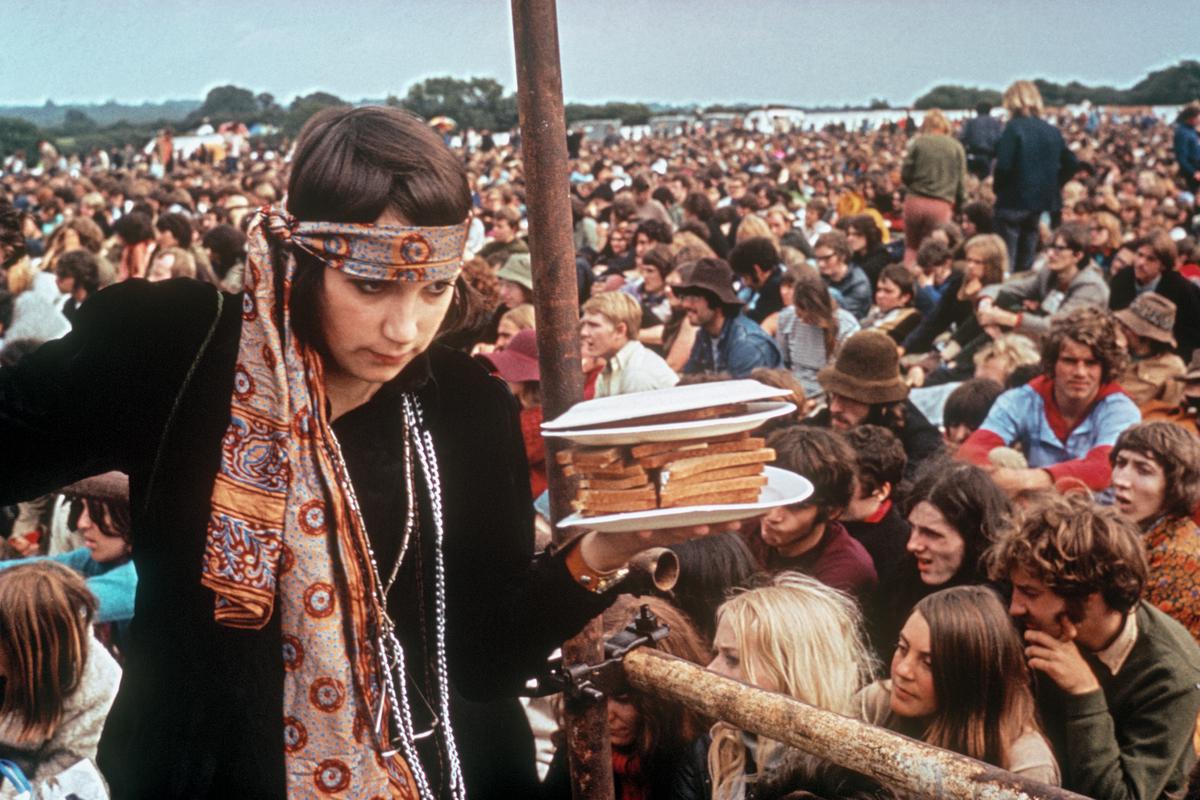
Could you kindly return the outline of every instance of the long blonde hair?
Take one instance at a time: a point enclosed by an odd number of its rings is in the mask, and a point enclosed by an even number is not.
[[[718,623],[727,622],[737,640],[744,680],[754,685],[773,687],[776,691],[816,707],[840,713],[850,714],[854,694],[871,679],[873,662],[862,632],[862,616],[853,598],[801,573],[783,572],[775,576],[772,584],[735,595],[717,610]],[[746,748],[741,730],[721,721],[712,728],[712,742],[708,754],[708,766],[712,779],[714,800],[741,800],[745,795]],[[782,745],[771,740],[759,739],[758,764],[763,769]]]
[[[65,566],[49,561],[39,561],[16,566],[0,573],[0,662],[4,664],[5,677],[0,713],[27,741],[50,735],[59,724],[65,701],[79,687],[87,661],[90,626],[97,608],[97,602],[82,578]]]

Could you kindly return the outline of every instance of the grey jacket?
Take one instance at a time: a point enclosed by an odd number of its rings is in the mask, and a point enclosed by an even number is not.
[[[995,284],[982,288],[980,297],[988,297],[994,300],[998,306],[1008,309],[1022,311],[1025,301],[1035,301],[1040,308],[1032,313],[1025,309],[1013,331],[1038,337],[1049,331],[1051,317],[1055,314],[1072,310],[1077,307],[1088,306],[1104,309],[1108,307],[1109,289],[1099,268],[1090,263],[1076,275],[1062,295],[1055,291],[1055,276],[1048,268],[1043,268],[1018,274],[1001,284]]]

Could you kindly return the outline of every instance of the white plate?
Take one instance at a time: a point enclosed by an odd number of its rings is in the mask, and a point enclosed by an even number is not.
[[[543,423],[542,428],[548,436],[551,431],[574,430],[641,417],[686,411],[714,406],[777,399],[791,394],[788,390],[772,387],[755,380],[743,379],[698,384],[594,399],[577,403],[557,418]]]
[[[606,428],[594,428],[575,430],[543,430],[543,436],[565,438],[580,445],[626,445],[653,442],[667,442],[694,439],[706,439],[753,430],[769,419],[794,412],[796,407],[792,402],[769,402],[747,403],[748,412],[741,415],[717,418],[632,427]]]
[[[721,523],[758,516],[775,507],[803,502],[813,493],[813,487],[810,481],[800,475],[772,467],[766,467],[764,471],[769,483],[761,489],[758,503],[693,506],[652,510],[588,517],[575,513],[558,522],[559,527],[585,527],[601,532],[625,532]]]

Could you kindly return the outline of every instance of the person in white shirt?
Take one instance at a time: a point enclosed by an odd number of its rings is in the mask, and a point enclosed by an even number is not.
[[[583,356],[605,359],[606,365],[596,381],[595,397],[611,396],[671,387],[678,383],[678,376],[667,364],[664,359],[636,340],[642,317],[642,308],[630,295],[620,292],[607,292],[591,298],[584,304],[580,327],[580,339]]]

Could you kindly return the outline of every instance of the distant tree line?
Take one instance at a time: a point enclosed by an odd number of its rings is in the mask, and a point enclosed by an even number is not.
[[[1056,106],[1079,104],[1086,100],[1096,105],[1171,105],[1184,104],[1200,98],[1200,61],[1185,60],[1173,66],[1152,72],[1129,89],[1119,89],[1107,86],[1088,86],[1075,81],[1064,84],[1038,79],[1034,81],[1047,105]],[[973,107],[982,100],[998,106],[1001,98],[1000,91],[955,85],[939,85],[915,100],[913,106],[918,109],[938,108],[949,109],[965,109]]]
[[[65,153],[142,144],[167,125],[182,133],[196,129],[205,119],[215,127],[228,121],[266,125],[278,131],[276,137],[294,137],[309,118],[323,108],[351,103],[330,93],[317,92],[297,97],[284,107],[271,93],[259,93],[232,84],[213,88],[198,107],[193,101],[169,101],[161,105],[123,106],[112,102],[90,107],[60,107],[48,100],[44,107],[0,109],[0,156],[21,148],[32,155],[39,140],[50,139]],[[379,102],[408,109],[425,118],[448,116],[461,128],[508,130],[518,125],[517,97],[492,78],[474,77],[462,79],[441,75],[411,85],[404,96],[391,95]],[[1088,101],[1101,105],[1179,105],[1200,98],[1200,61],[1186,60],[1174,66],[1151,73],[1129,89],[1086,86],[1077,82],[1062,84],[1036,79],[1046,104],[1056,106]],[[697,107],[652,107],[644,103],[614,101],[601,104],[567,103],[564,110],[567,124],[589,119],[616,119],[627,125],[645,124],[654,113],[693,112]],[[912,103],[915,108],[969,109],[982,100],[998,105],[1001,96],[997,90],[953,85],[938,85]],[[763,104],[710,105],[702,110],[747,113]],[[868,108],[887,108],[889,104],[882,98],[872,98]]]

